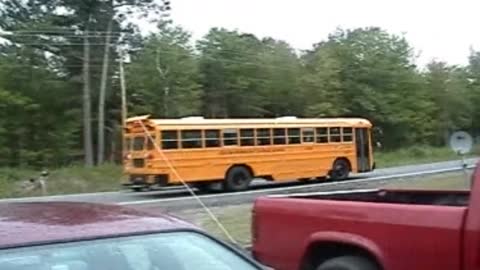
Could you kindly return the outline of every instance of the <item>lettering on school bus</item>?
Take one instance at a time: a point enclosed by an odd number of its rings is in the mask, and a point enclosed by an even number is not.
[[[283,152],[286,150],[283,148],[262,148],[258,149],[233,149],[223,150],[218,153],[222,155],[229,154],[238,154],[253,153],[264,152],[262,153],[271,152]]]

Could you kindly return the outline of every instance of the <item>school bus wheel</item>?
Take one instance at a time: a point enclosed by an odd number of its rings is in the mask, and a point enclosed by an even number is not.
[[[344,180],[348,178],[350,171],[350,165],[349,161],[345,158],[338,158],[340,159],[336,159],[329,174],[331,180]]]
[[[240,191],[248,189],[251,181],[252,181],[253,177],[253,176],[250,170],[245,166],[234,166],[228,170],[224,183],[224,190],[227,191]]]

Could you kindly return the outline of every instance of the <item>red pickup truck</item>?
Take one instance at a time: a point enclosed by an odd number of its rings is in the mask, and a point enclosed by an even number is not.
[[[257,260],[277,270],[382,270],[425,270],[429,269],[442,270],[480,270],[480,168],[478,166],[472,177],[473,185],[472,191],[390,190],[362,190],[327,193],[317,193],[261,197],[256,200],[253,208],[252,231],[252,253]]]

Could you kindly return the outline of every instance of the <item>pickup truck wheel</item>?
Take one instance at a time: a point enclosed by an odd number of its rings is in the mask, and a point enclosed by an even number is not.
[[[367,258],[355,256],[342,256],[340,257],[332,258],[320,264],[315,270],[379,270],[377,266]]]
[[[347,161],[343,159],[339,159],[334,162],[332,169],[330,173],[330,178],[333,180],[344,180],[348,178],[350,170],[350,167]]]
[[[240,191],[248,189],[249,186],[251,181],[252,181],[253,177],[248,169],[239,165],[228,170],[225,181],[224,182],[224,190],[229,191]]]

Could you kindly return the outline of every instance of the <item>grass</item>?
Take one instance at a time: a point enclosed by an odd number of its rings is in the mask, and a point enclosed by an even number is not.
[[[413,178],[399,179],[392,180],[392,183],[382,186],[386,188],[413,189],[436,189],[440,190],[455,189],[468,189],[468,182],[471,176],[459,172]],[[226,228],[236,241],[241,245],[246,245],[250,243],[251,210],[252,204],[244,204],[235,206],[219,207],[211,209],[218,219]],[[222,231],[210,217],[204,213],[194,212],[183,212],[178,215],[198,225],[214,235],[224,239],[229,240]]]
[[[48,195],[53,195],[77,193],[97,192],[108,191],[115,191],[121,188],[120,184],[123,177],[121,167],[113,164],[106,164],[101,166],[91,168],[87,168],[83,166],[73,166],[56,169],[51,171],[47,181]],[[21,185],[30,178],[37,178],[41,172],[27,169],[0,168],[0,197],[14,197],[37,196],[41,195],[40,191],[25,192]]]
[[[459,159],[461,158],[448,147],[415,146],[411,146],[388,152],[380,151],[374,153],[374,157],[376,162],[377,168],[381,168],[413,164],[435,162]],[[469,157],[480,154],[480,149],[477,148]]]
[[[411,189],[423,189],[446,190],[470,189],[470,180],[472,171],[471,170],[466,173],[460,172],[455,172],[436,175],[421,177],[401,179],[397,179],[388,184],[383,187],[388,188]]]
[[[94,192],[111,191],[115,191],[121,188],[120,184],[123,176],[121,165],[107,164],[98,167],[88,168],[79,165],[61,168],[50,171],[50,176],[48,180],[48,195]],[[414,146],[390,152],[379,152],[375,153],[375,158],[378,168],[402,165],[424,163],[456,159],[460,158],[447,148],[438,148],[423,146]],[[36,196],[41,195],[40,191],[24,192],[21,186],[23,182],[33,177],[38,177],[40,172],[28,169],[14,168],[0,168],[0,198],[15,197]]]
[[[252,204],[243,204],[239,205],[222,207],[215,207],[210,209],[233,238],[241,245],[246,245],[250,243],[250,234],[251,212]],[[198,212],[199,210],[193,211],[185,211],[180,213],[176,213],[176,215],[201,227],[210,233],[218,237],[228,241],[229,239],[218,225],[204,212]]]

